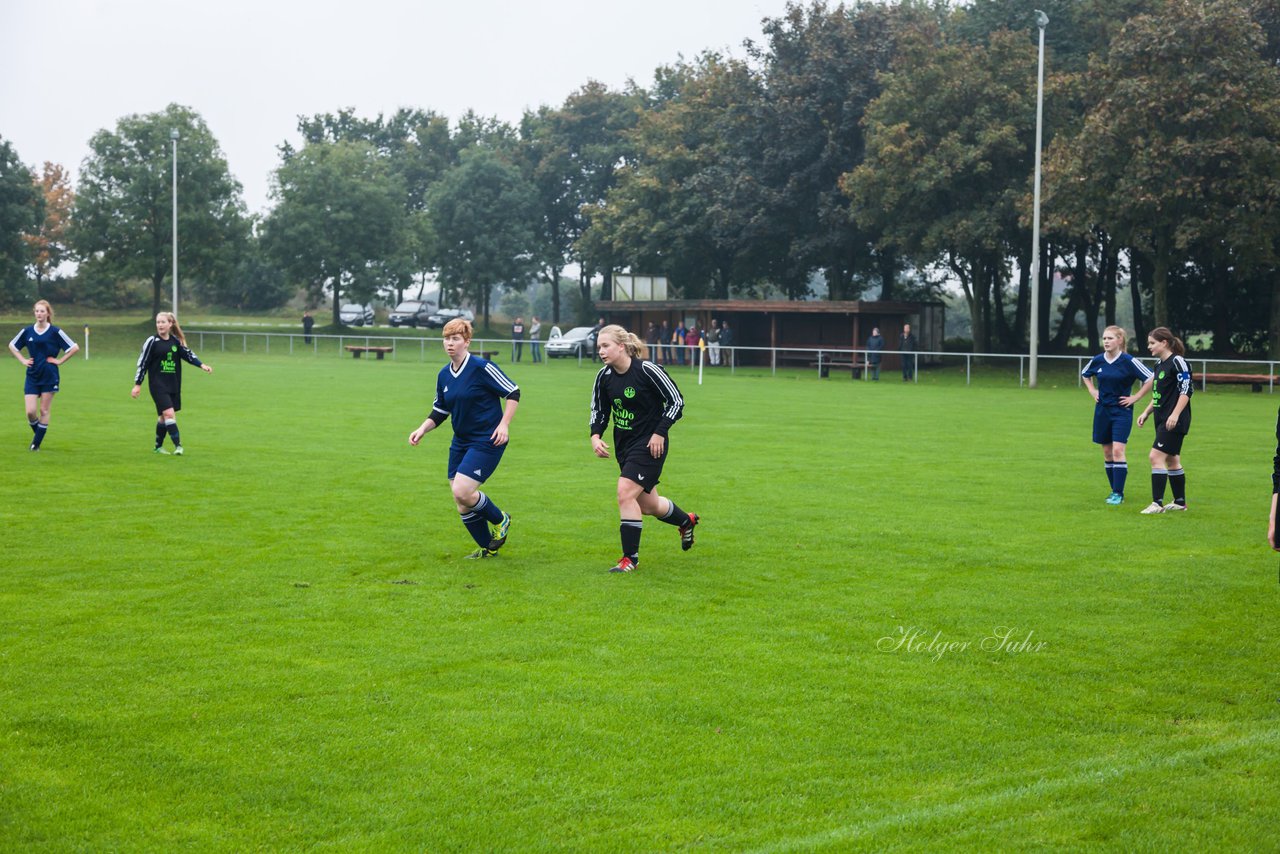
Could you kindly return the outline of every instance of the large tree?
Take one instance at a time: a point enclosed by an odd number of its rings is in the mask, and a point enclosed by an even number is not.
[[[447,173],[430,191],[427,198],[427,211],[433,234],[441,284],[467,295],[488,326],[490,319],[490,298],[494,285],[527,285],[535,273],[534,253],[538,245],[534,228],[537,210],[534,191],[519,169],[496,152],[484,147],[476,146],[464,152],[459,165]]]
[[[239,183],[231,176],[219,145],[202,118],[192,109],[171,103],[163,112],[127,116],[119,121],[114,131],[101,130],[90,139],[91,154],[82,164],[71,229],[71,244],[81,257],[94,259],[103,271],[121,278],[144,278],[152,284],[152,311],[161,309],[164,282],[172,277],[172,131],[178,131],[178,228],[180,276],[206,280],[231,276],[249,233]]]
[[[0,302],[13,304],[26,296],[27,269],[31,259],[31,251],[23,235],[37,231],[43,218],[44,201],[31,172],[21,161],[16,151],[8,141],[0,137]]]
[[[41,174],[35,180],[44,200],[44,215],[40,226],[24,237],[31,252],[31,266],[38,296],[60,265],[72,257],[68,241],[68,231],[74,200],[69,176],[61,165],[46,161]]]
[[[395,274],[387,270],[387,261],[397,257],[405,228],[403,184],[370,142],[310,142],[297,152],[291,152],[276,172],[273,194],[277,204],[264,223],[263,239],[270,257],[293,281],[306,287],[312,300],[318,302],[331,292],[333,324],[337,326],[340,305],[344,298],[364,304],[381,288],[395,285]]]

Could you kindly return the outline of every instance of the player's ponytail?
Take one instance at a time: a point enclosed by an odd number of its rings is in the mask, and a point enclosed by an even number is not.
[[[1173,354],[1179,356],[1185,356],[1185,346],[1181,339],[1174,335],[1170,329],[1162,326],[1152,330],[1149,334],[1149,338],[1166,343]]]
[[[648,358],[648,351],[646,343],[633,333],[629,332],[619,325],[611,324],[600,329],[596,339],[606,335],[618,344],[622,345],[631,358]]]

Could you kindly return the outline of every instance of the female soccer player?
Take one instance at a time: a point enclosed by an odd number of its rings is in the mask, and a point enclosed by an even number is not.
[[[1278,502],[1280,502],[1280,411],[1278,411],[1276,432],[1277,442],[1276,454],[1273,458],[1273,472],[1272,476],[1273,486],[1268,531],[1268,544],[1274,550],[1280,551],[1280,545],[1277,541],[1277,518]]]
[[[1093,425],[1093,442],[1102,446],[1105,470],[1111,489],[1106,504],[1117,505],[1123,502],[1125,482],[1127,477],[1126,444],[1132,428],[1133,417],[1132,406],[1148,393],[1154,380],[1154,374],[1139,361],[1125,351],[1126,333],[1120,326],[1108,326],[1103,333],[1104,352],[1093,358],[1082,372],[1083,384],[1095,402]],[[1131,394],[1134,381],[1142,381],[1138,394]],[[1098,386],[1094,385],[1093,376],[1098,376]]]
[[[612,416],[616,457],[621,470],[617,486],[622,556],[610,572],[630,572],[638,566],[643,514],[679,528],[682,550],[691,549],[699,516],[682,511],[672,500],[660,497],[656,489],[669,448],[667,438],[671,425],[682,416],[683,401],[679,390],[663,368],[647,360],[647,348],[638,337],[617,325],[609,325],[600,330],[597,347],[604,366],[598,372],[593,390],[590,425],[592,450],[598,458],[610,458],[609,446],[600,438]]]
[[[76,353],[80,347],[64,332],[52,323],[53,311],[47,300],[38,300],[33,307],[35,322],[21,330],[9,343],[9,351],[27,368],[24,389],[25,407],[28,421],[34,435],[28,450],[35,452],[39,450],[48,428],[53,396],[59,389],[60,378],[59,367]],[[21,356],[21,348],[26,348],[29,358]],[[58,357],[60,351],[64,354]]]
[[[1159,361],[1154,370],[1155,382],[1151,401],[1137,420],[1140,428],[1154,411],[1155,417],[1155,441],[1149,456],[1152,466],[1152,503],[1140,512],[1147,514],[1186,510],[1185,475],[1180,459],[1181,446],[1191,424],[1190,398],[1193,392],[1192,370],[1184,357],[1184,344],[1167,327],[1158,327],[1148,335],[1148,349]],[[1174,501],[1162,506],[1166,480],[1171,488]]]
[[[160,312],[155,317],[156,335],[148,337],[142,347],[136,370],[131,396],[136,399],[141,391],[141,383],[144,375],[148,376],[148,387],[157,411],[154,454],[168,454],[163,445],[166,432],[172,440],[175,455],[184,455],[175,413],[181,410],[181,362],[186,361],[210,374],[214,371],[211,366],[203,363],[186,345],[184,336],[172,312]]]
[[[519,388],[494,364],[468,352],[473,333],[470,322],[456,317],[443,327],[443,344],[450,361],[439,373],[431,414],[409,435],[409,443],[416,447],[425,435],[452,416],[454,437],[451,444],[447,472],[456,506],[464,525],[479,547],[468,559],[492,558],[507,540],[511,518],[479,489],[495,471],[509,442],[509,425],[515,414],[520,396]]]

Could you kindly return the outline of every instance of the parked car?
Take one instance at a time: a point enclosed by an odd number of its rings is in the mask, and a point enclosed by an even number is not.
[[[416,327],[420,325],[426,325],[427,320],[434,311],[432,303],[420,300],[404,300],[388,315],[388,322],[393,327],[405,326]]]
[[[371,305],[349,304],[343,304],[339,311],[339,322],[346,326],[372,326],[374,321],[374,312]]]
[[[474,323],[474,315],[472,311],[461,309],[440,309],[426,318],[425,325],[430,328],[442,328],[451,320],[457,318],[461,318]]]
[[[583,326],[573,328],[557,337],[550,338],[545,344],[544,351],[548,357],[591,357],[590,342],[593,327]]]

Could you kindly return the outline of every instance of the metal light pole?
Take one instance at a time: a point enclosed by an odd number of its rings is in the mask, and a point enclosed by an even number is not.
[[[173,154],[172,179],[172,281],[173,288],[172,310],[176,318],[178,310],[178,209],[177,186],[177,144],[180,135],[178,129],[172,129],[170,136]]]
[[[1030,354],[1029,365],[1029,387],[1033,388],[1037,386],[1038,367],[1039,289],[1040,263],[1040,201],[1043,93],[1045,29],[1050,21],[1044,11],[1036,10],[1036,22],[1039,29],[1039,45],[1035,151],[1033,218],[1033,240],[1031,270]]]

